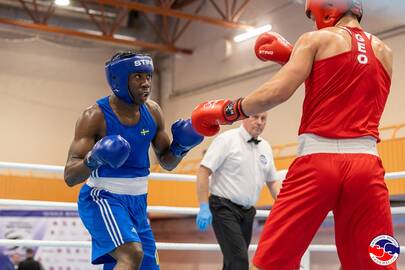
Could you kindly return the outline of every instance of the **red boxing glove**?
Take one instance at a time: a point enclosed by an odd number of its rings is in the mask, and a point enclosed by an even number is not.
[[[192,125],[196,131],[200,134],[204,136],[213,136],[218,133],[220,129],[220,125],[232,124],[233,122],[247,118],[243,111],[241,107],[242,97],[239,100],[233,101],[227,99],[225,100],[215,100],[201,103],[195,107],[192,113],[191,119]]]
[[[293,46],[279,34],[274,32],[267,32],[269,33],[264,33],[259,36],[256,41],[254,49],[257,57],[259,59],[262,61],[273,61],[283,65],[288,62],[293,49]]]

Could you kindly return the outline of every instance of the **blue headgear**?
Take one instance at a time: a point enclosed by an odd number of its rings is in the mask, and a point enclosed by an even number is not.
[[[153,66],[153,61],[150,56],[133,52],[122,52],[113,56],[111,60],[106,63],[105,67],[107,80],[114,94],[119,98],[127,103],[131,104],[135,103],[129,89],[128,81],[129,79],[129,75],[133,73],[148,73],[152,75],[154,69]]]

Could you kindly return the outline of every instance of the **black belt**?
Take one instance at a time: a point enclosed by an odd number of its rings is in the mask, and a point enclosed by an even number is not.
[[[211,194],[210,196],[217,200],[224,202],[229,203],[239,208],[244,210],[248,210],[252,208],[254,206],[248,206],[248,207],[237,204],[226,198],[220,197],[216,195]]]

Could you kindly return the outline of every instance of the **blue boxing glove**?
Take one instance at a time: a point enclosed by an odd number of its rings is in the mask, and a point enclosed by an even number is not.
[[[200,206],[200,210],[197,216],[196,221],[197,226],[200,231],[206,231],[208,227],[212,222],[212,216],[208,203],[201,203]]]
[[[173,137],[173,140],[170,146],[170,150],[173,155],[177,157],[181,157],[185,155],[188,151],[203,141],[204,137],[197,133],[192,126],[191,119],[183,120],[179,119],[172,125],[171,129]]]
[[[92,150],[88,153],[84,159],[84,164],[93,171],[103,165],[108,165],[113,168],[118,168],[122,166],[128,158],[131,150],[130,144],[124,138],[119,135],[112,135],[104,137],[95,144]]]

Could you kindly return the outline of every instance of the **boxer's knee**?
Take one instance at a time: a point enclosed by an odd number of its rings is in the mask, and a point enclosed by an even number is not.
[[[117,261],[117,266],[124,266],[130,269],[138,270],[141,264],[144,255],[141,243],[135,242],[130,242],[120,246],[111,254]]]

